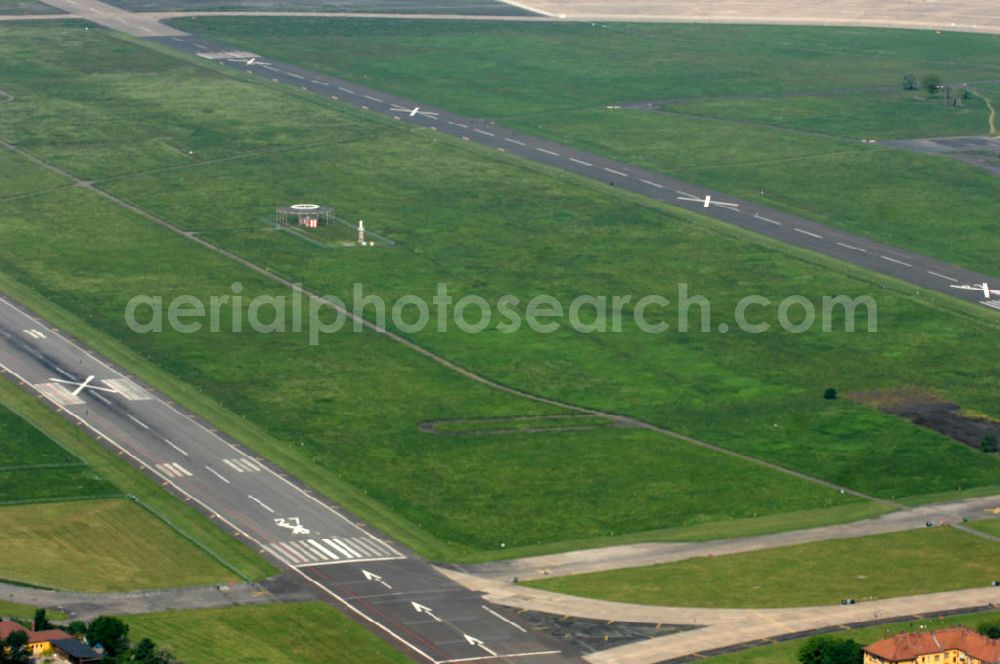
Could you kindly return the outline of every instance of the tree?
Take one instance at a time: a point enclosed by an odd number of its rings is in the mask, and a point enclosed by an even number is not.
[[[836,389],[831,387],[826,389],[824,393],[824,399],[830,400],[834,400],[838,398],[838,393]]]
[[[53,624],[48,620],[45,608],[37,608],[34,614],[33,625],[33,631],[39,631],[53,628]]]
[[[74,620],[65,627],[65,631],[74,636],[81,636],[85,635],[87,628],[86,622]]]
[[[936,74],[925,74],[922,80],[922,84],[930,96],[936,96],[942,85],[942,79]]]
[[[863,664],[863,652],[860,644],[851,639],[841,639],[823,636],[811,638],[802,646],[799,653],[799,663],[804,664]]]
[[[0,642],[0,663],[5,664],[29,664],[31,660],[31,654],[27,647],[28,635],[26,631],[19,630],[10,633],[7,638]]]
[[[988,621],[979,623],[979,627],[976,627],[976,631],[983,635],[992,639],[1000,639],[1000,620],[986,620]]]
[[[143,638],[135,647],[132,651],[129,661],[135,664],[175,664],[177,661],[172,654],[166,649],[161,647],[157,647],[153,641],[148,638]]]
[[[100,644],[109,657],[114,657],[127,651],[129,644],[127,636],[129,629],[128,625],[119,619],[111,616],[100,616],[90,623],[86,632],[86,642],[92,646]]]
[[[908,74],[903,76],[903,89],[908,91],[917,90],[919,87],[917,83],[917,78],[912,74]]]
[[[996,453],[1000,448],[1000,442],[995,434],[987,434],[982,440],[980,444],[980,450],[985,453]]]

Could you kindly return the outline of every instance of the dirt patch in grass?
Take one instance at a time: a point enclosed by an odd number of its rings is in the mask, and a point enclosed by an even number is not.
[[[1000,422],[985,415],[968,410],[962,409],[960,405],[953,403],[930,391],[915,387],[902,387],[868,392],[857,392],[844,395],[853,400],[878,409],[883,412],[903,417],[918,425],[931,429],[975,449],[979,449],[980,445],[985,437],[991,434],[1000,438]]]

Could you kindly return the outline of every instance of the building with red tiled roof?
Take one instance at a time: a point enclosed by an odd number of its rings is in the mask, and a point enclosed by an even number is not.
[[[994,640],[966,628],[958,627],[925,633],[904,633],[876,642],[864,648],[864,664],[1000,664],[1000,640]]]
[[[0,640],[6,639],[11,633],[19,631],[27,633],[28,637],[27,647],[33,657],[41,657],[52,653],[53,648],[52,641],[60,641],[74,638],[63,630],[55,629],[40,630],[36,632],[28,629],[15,621],[0,621]]]

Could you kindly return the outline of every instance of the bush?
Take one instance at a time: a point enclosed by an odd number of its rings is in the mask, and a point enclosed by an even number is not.
[[[1000,444],[998,444],[998,438],[993,434],[987,434],[982,440],[979,448],[982,452],[989,453],[996,453],[1000,448]]]
[[[979,624],[977,628],[977,632],[992,639],[1000,639],[1000,619],[994,619],[996,620],[987,621]]]
[[[799,653],[799,663],[804,664],[863,664],[863,652],[860,644],[851,639],[842,639],[824,636],[819,636],[811,639],[802,646]]]
[[[831,400],[837,399],[838,393],[836,389],[831,387],[826,389],[824,393],[824,399]]]

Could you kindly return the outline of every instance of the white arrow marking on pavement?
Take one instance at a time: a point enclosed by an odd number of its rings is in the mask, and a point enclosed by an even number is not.
[[[363,569],[362,571],[364,576],[365,576],[366,580],[376,582],[391,590],[393,588],[388,583],[384,581],[382,577]]]
[[[425,614],[433,619],[438,622],[442,622],[441,619],[436,616],[430,608],[420,604],[416,602],[411,601],[411,604],[415,611],[419,613]]]
[[[467,642],[471,645],[476,646],[480,648],[492,656],[497,658],[498,654],[496,652],[490,649],[486,646],[482,640],[478,639],[467,634],[463,634],[463,636]]]

